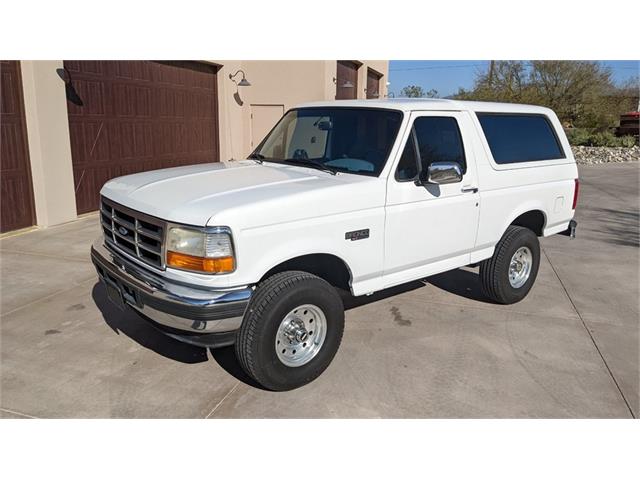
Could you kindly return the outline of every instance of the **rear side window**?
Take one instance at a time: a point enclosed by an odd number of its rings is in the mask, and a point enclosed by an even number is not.
[[[566,158],[554,130],[546,116],[542,115],[507,114],[477,113],[480,122],[494,159],[497,164],[505,164]]]

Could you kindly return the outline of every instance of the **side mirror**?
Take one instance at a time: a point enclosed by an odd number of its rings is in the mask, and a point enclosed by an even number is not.
[[[426,171],[422,170],[420,177],[420,182],[422,185],[427,184],[448,184],[461,182],[463,177],[460,165],[456,162],[432,162],[429,166]]]

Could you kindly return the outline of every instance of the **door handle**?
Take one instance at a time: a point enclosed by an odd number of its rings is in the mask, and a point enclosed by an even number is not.
[[[461,192],[466,193],[477,193],[479,189],[476,187],[463,187],[461,190]]]

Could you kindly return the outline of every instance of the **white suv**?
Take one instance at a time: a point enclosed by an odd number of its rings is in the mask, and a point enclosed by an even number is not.
[[[344,311],[339,288],[357,297],[462,266],[479,263],[483,291],[494,302],[509,304],[525,298],[536,278],[540,257],[538,237],[575,232],[574,214],[578,191],[577,169],[568,141],[555,114],[547,108],[524,105],[433,100],[388,100],[323,102],[303,105],[288,111],[247,160],[159,170],[113,179],[103,186],[100,217],[104,235],[92,246],[92,259],[111,299],[121,307],[132,307],[172,337],[199,346],[235,345],[237,357],[247,373],[266,388],[285,391],[308,383],[321,374],[337,352],[344,330]]]

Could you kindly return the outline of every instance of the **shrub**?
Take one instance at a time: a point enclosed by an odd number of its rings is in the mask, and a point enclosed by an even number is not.
[[[566,133],[570,144],[576,146],[586,146],[590,145],[590,141],[591,133],[587,129],[583,128],[574,128],[566,130]]]
[[[566,134],[570,144],[574,146],[586,146],[609,147],[625,147],[629,148],[634,146],[636,143],[635,137],[631,136],[616,137],[613,132],[609,130],[601,131],[594,131],[584,128],[574,128],[566,130]]]
[[[630,135],[626,136],[619,137],[619,138],[621,145],[619,145],[625,147],[629,148],[632,147],[637,144],[636,143],[636,138]]]
[[[610,131],[603,131],[595,133],[591,137],[591,142],[592,146],[603,147],[612,147],[619,146],[618,138]]]

